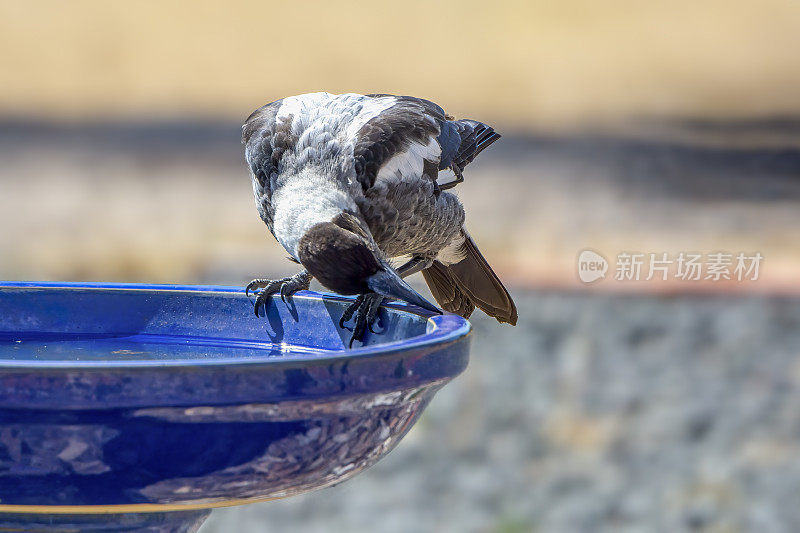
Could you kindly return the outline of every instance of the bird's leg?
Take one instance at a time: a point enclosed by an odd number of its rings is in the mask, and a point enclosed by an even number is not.
[[[276,280],[262,279],[255,279],[246,286],[246,296],[251,291],[258,292],[254,307],[254,311],[257,317],[259,308],[266,303],[267,297],[279,292],[284,303],[287,297],[300,290],[308,290],[312,277],[305,269],[293,276]]]
[[[396,269],[396,271],[400,277],[404,278],[413,274],[421,271],[431,266],[434,260],[421,256],[414,256],[407,262]]]
[[[348,321],[355,315],[355,321],[349,345],[351,349],[354,340],[362,341],[368,327],[374,334],[375,332],[372,328],[372,324],[375,320],[380,306],[384,298],[382,295],[372,292],[359,295],[356,299],[344,312],[339,323],[340,328],[344,328],[344,323]]]
[[[446,190],[454,187],[463,182],[464,180],[462,172],[457,166],[453,165],[451,168],[456,176],[456,179],[450,182],[443,184],[439,184],[438,187],[440,191]]]

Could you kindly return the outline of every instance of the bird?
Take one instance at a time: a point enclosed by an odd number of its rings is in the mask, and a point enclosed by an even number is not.
[[[465,208],[451,189],[464,181],[463,169],[501,136],[490,126],[472,119],[456,119],[430,100],[387,94],[334,94],[319,92],[282,98],[258,108],[248,117],[242,128],[242,141],[259,216],[293,261],[303,268],[295,275],[279,279],[253,279],[244,290],[256,293],[255,315],[271,295],[279,294],[283,300],[300,290],[307,290],[312,279],[317,279],[324,287],[339,294],[356,296],[338,321],[341,328],[353,319],[350,349],[356,340],[363,342],[366,329],[372,330],[380,306],[386,298],[401,300],[437,314],[443,311],[414,290],[403,278],[421,271],[433,297],[443,310],[468,318],[476,307],[503,323],[516,324],[519,315],[511,295],[478,249],[465,226]],[[456,179],[440,183],[439,172],[451,170]]]

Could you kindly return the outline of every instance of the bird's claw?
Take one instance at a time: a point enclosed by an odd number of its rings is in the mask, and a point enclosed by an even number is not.
[[[275,286],[271,284],[264,288],[259,292],[254,305],[254,313],[257,317],[259,308],[266,305],[266,301],[269,296],[275,292],[274,290]]]
[[[258,289],[264,288],[270,284],[273,280],[263,279],[254,279],[245,287],[246,296],[249,296],[250,291],[254,292]]]
[[[285,304],[286,302],[286,298],[291,295],[288,282],[281,285],[280,290],[280,295],[281,299]]]
[[[344,330],[344,324],[351,319],[356,310],[362,305],[365,296],[366,295],[362,294],[357,297],[355,301],[346,308],[341,317],[339,323],[339,327]]]
[[[355,320],[349,345],[350,349],[355,340],[363,341],[363,337],[367,329],[374,333],[376,333],[372,326],[376,319],[380,305],[385,297],[375,293],[360,294],[355,301],[344,311],[339,323],[340,327],[344,329],[344,324],[348,321],[355,315]]]
[[[312,277],[307,272],[303,271],[294,276],[276,280],[262,279],[255,279],[246,286],[245,291],[248,296],[251,291],[257,292],[257,297],[254,306],[254,313],[258,317],[258,311],[260,307],[265,306],[268,298],[277,292],[280,292],[281,299],[286,303],[286,298],[298,291],[308,289]]]

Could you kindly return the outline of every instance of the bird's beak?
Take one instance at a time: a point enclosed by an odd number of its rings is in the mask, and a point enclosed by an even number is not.
[[[386,297],[404,301],[430,311],[441,314],[443,313],[439,308],[425,299],[413,289],[391,268],[389,267],[367,278],[366,282],[369,288],[373,291]]]

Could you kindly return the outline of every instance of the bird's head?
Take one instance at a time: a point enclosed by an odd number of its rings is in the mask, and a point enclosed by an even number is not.
[[[358,224],[351,221],[334,219],[334,221],[316,224],[306,231],[298,245],[298,258],[307,271],[325,287],[338,293],[347,295],[360,294],[372,291],[387,297],[404,301],[434,312],[441,312],[437,307],[426,300],[407,284],[376,251],[364,229]]]

